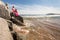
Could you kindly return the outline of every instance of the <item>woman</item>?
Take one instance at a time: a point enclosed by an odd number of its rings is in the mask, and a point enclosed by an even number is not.
[[[12,11],[11,15],[16,18],[16,19],[20,21],[21,25],[22,24],[24,23],[23,18],[19,15],[18,14],[17,8],[16,10],[14,6],[12,6]]]

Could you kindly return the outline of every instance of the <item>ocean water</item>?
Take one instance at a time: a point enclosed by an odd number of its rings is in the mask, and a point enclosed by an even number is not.
[[[21,15],[22,17],[31,18],[41,18],[39,17],[46,18],[51,18],[56,19],[60,19],[60,15],[24,15],[26,16]]]

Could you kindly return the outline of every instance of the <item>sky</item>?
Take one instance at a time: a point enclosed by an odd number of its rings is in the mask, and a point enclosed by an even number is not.
[[[17,8],[19,13],[22,14],[41,14],[54,13],[60,13],[60,0],[2,0],[3,2],[8,3],[10,8],[14,5],[16,9]]]

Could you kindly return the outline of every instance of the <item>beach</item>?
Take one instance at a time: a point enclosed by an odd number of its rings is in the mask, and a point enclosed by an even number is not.
[[[29,28],[31,29],[29,33],[26,37],[26,40],[60,40],[60,23],[58,22],[60,22],[59,18],[56,18],[52,17],[50,18],[28,18],[24,19],[25,21],[25,25],[26,23],[27,27],[31,27]]]
[[[20,40],[22,39],[22,40],[60,40],[60,17],[47,17],[47,18],[46,17],[40,17],[40,18],[24,18],[24,24],[25,24],[25,26],[18,26],[19,25],[13,24],[13,27],[14,29],[13,30],[17,33],[17,39]],[[1,39],[5,40],[5,39],[8,39],[8,40],[14,40],[12,38],[11,32],[9,31],[8,24],[6,23],[5,24],[2,24],[1,29],[0,29],[1,33],[0,34],[2,34],[0,35]],[[4,23],[4,22],[2,22],[3,20],[1,20],[1,23]],[[7,25],[6,27],[5,25]],[[6,21],[6,20],[5,20]],[[5,27],[5,28],[4,28]],[[1,30],[2,30],[2,31]],[[3,36],[4,36],[4,37]],[[7,38],[8,37],[8,38]],[[11,39],[10,39],[11,38]]]

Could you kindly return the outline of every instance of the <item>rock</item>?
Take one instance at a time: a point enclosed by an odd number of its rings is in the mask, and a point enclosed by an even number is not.
[[[0,5],[5,5],[4,2],[3,2],[0,0]]]
[[[21,40],[26,40],[26,37],[29,33],[29,31],[26,27],[22,26],[23,27],[13,24],[13,29],[16,33],[17,34],[17,38],[18,40],[23,39]]]
[[[4,2],[0,1],[0,17],[7,19],[10,19],[11,18],[10,15],[9,11],[5,8],[5,6]]]
[[[0,40],[13,40],[12,36],[8,27],[7,21],[5,19],[1,18],[0,19]]]

